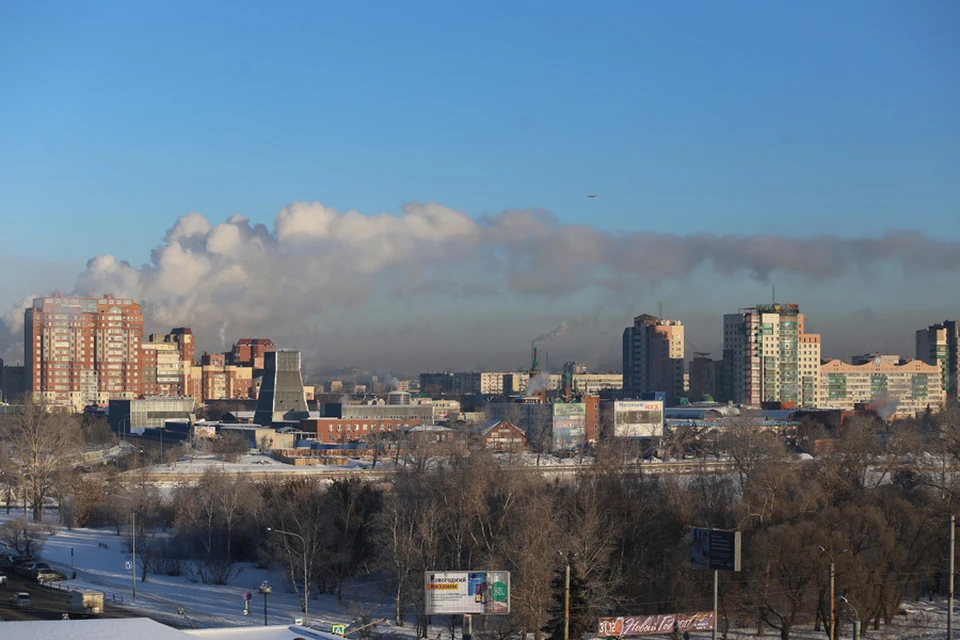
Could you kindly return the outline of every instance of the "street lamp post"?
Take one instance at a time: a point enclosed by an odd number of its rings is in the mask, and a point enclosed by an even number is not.
[[[264,610],[264,625],[267,626],[268,625],[267,602],[267,598],[268,594],[272,592],[272,587],[265,580],[260,586],[258,590],[263,595],[264,605],[263,612]]]
[[[859,640],[859,627],[860,629],[859,613],[856,607],[844,596],[840,595],[838,598],[839,601],[847,605],[854,612],[855,618],[853,622],[853,631],[852,636],[853,640]]]
[[[835,595],[835,563],[833,555],[825,549],[822,545],[818,545],[818,549],[828,557],[829,561],[829,623],[828,640],[836,640],[836,636],[835,632],[836,628]],[[847,551],[845,547],[836,555],[841,555]]]
[[[565,567],[564,594],[564,627],[563,640],[569,640],[570,614],[570,582],[571,573],[570,560],[578,554],[575,551],[571,556],[558,549],[557,554],[563,558]]]
[[[136,575],[137,571],[136,560],[136,540],[137,536],[136,519],[136,507],[133,503],[132,497],[126,496],[130,503],[132,524],[131,539],[131,551],[132,555],[131,562],[132,592],[132,602],[136,603]],[[120,495],[106,492],[103,495]],[[119,523],[118,525],[118,534],[119,532]]]
[[[308,564],[307,545],[304,537],[298,533],[267,527],[267,530],[282,534],[296,537],[300,539],[303,547],[303,561],[304,585],[303,596],[304,624],[308,626],[308,589],[309,585],[308,572]]]

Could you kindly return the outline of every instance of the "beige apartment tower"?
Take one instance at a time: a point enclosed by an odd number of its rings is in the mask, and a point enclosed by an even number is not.
[[[673,405],[684,393],[684,327],[680,321],[663,319],[647,314],[634,317],[634,324],[624,330],[622,348],[624,398],[635,398],[646,392],[665,392],[666,406]]]

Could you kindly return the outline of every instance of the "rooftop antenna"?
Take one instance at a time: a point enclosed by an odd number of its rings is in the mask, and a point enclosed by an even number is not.
[[[663,319],[663,304],[662,300],[658,302],[658,319],[661,320]]]
[[[772,284],[772,301],[775,306],[776,303],[776,289],[775,284]]]

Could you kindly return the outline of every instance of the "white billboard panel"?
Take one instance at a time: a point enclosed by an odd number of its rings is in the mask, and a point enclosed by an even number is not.
[[[507,614],[510,610],[510,573],[505,571],[471,572],[450,572],[428,571],[425,575],[425,615],[490,614]]]
[[[664,409],[662,400],[639,400],[637,401],[619,401],[614,403],[614,433],[615,437],[634,438],[650,438],[663,437]]]

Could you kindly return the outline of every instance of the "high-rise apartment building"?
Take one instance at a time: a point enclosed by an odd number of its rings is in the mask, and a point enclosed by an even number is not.
[[[122,299],[108,294],[101,298],[78,298],[58,295],[34,299],[32,307],[25,310],[24,342],[25,386],[35,399],[80,410],[87,404],[106,404],[109,399],[136,398],[141,392],[140,350],[143,327],[143,318],[139,304],[129,299]]]
[[[930,365],[935,365],[939,367],[947,406],[953,406],[960,397],[960,385],[958,385],[958,370],[960,370],[960,325],[955,321],[945,320],[944,322],[932,325],[916,332],[916,359]]]
[[[715,399],[716,393],[716,362],[710,358],[708,353],[697,353],[691,361],[689,365],[689,379],[688,394],[691,400],[695,402],[700,400],[707,396]]]
[[[623,333],[622,353],[624,397],[636,397],[645,392],[664,392],[668,406],[684,394],[684,327],[680,321],[663,319],[647,314],[635,317],[633,326],[626,328]]]
[[[141,372],[142,394],[146,396],[190,396],[191,388],[190,381],[195,347],[191,328],[174,328],[170,333],[165,335],[151,334],[141,345]]]
[[[804,317],[799,312],[799,305],[774,303],[743,309],[738,313],[724,315],[724,381],[733,402],[757,406],[765,402],[785,402],[808,406],[816,405],[820,358],[820,335],[804,333]]]

